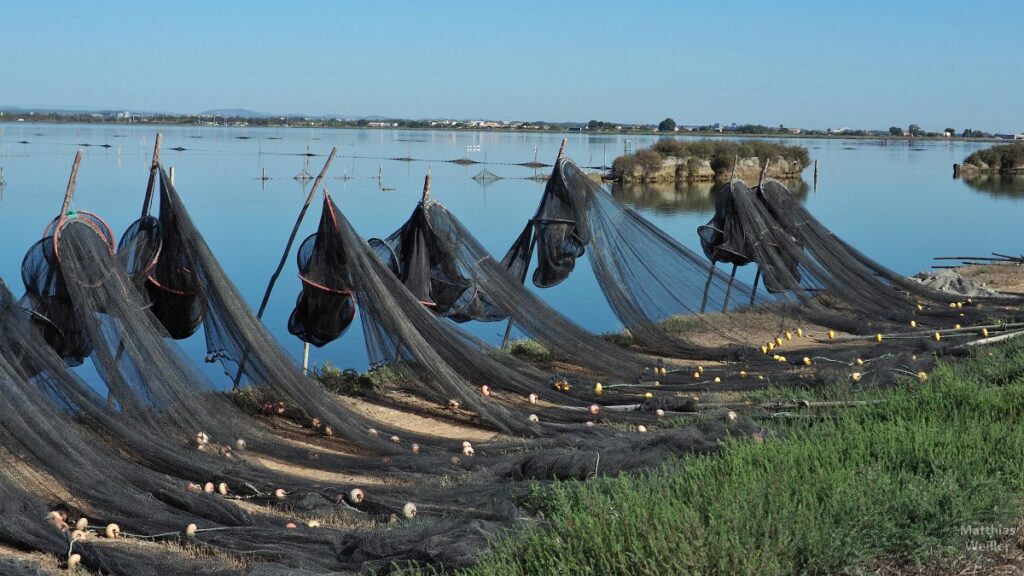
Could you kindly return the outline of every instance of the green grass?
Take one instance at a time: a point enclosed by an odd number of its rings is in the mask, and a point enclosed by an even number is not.
[[[884,393],[887,403],[832,412],[834,418],[773,423],[773,436],[764,445],[738,441],[717,457],[684,457],[657,471],[583,483],[560,483],[536,491],[534,507],[545,520],[503,539],[472,568],[462,571],[462,575],[591,574],[829,574],[866,567],[879,557],[918,561],[960,554],[965,542],[960,529],[965,526],[1007,525],[1021,514],[1024,491],[1024,342],[1011,342],[976,357],[938,366],[924,385],[913,380]],[[860,392],[836,388],[827,394],[834,397],[857,397]]]
[[[553,353],[542,344],[534,340],[528,339],[514,339],[508,342],[504,350],[513,356],[520,359],[533,362],[548,362],[554,359]]]

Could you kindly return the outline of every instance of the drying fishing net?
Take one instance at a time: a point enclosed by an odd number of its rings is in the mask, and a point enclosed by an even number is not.
[[[54,219],[47,227],[42,238],[30,248],[23,260],[21,272],[26,291],[24,306],[32,312],[33,321],[46,340],[70,366],[80,365],[92,350],[92,343],[83,327],[77,320],[69,295],[67,282],[59,266],[56,230],[65,219],[70,218],[86,226],[95,233],[90,239],[103,249],[113,251],[113,236],[108,226],[96,215],[86,212],[73,212]],[[91,275],[83,280],[90,282],[98,281],[100,275]]]
[[[336,241],[336,236],[323,232],[337,226],[333,219],[333,212],[324,210],[322,214],[317,233],[306,239],[299,248],[297,258],[302,289],[288,323],[289,332],[304,341],[319,347],[333,341],[342,335],[352,323],[357,312],[353,292],[347,284],[345,249]]]

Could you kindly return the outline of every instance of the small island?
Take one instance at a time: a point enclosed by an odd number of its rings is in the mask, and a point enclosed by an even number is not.
[[[620,182],[705,182],[725,179],[733,174],[742,179],[757,180],[760,176],[765,160],[769,162],[767,176],[779,179],[799,179],[801,172],[811,164],[808,150],[800,146],[788,146],[779,143],[760,141],[745,141],[741,142],[708,140],[685,141],[666,139],[657,142],[649,148],[639,150],[635,153],[620,156],[613,161],[610,178]]]
[[[954,177],[962,176],[967,177],[984,174],[1017,175],[1024,175],[1024,141],[1002,145],[998,145],[985,149],[976,151],[967,157],[962,164],[954,164]]]

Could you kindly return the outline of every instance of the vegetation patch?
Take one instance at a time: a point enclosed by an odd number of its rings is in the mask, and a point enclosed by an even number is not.
[[[964,164],[986,171],[1005,173],[1024,173],[1024,142],[1016,142],[1011,144],[998,145],[972,153],[964,160]]]
[[[663,168],[666,158],[677,158],[682,161],[676,168],[675,179],[692,180],[699,178],[702,168],[709,168],[717,177],[726,174],[733,169],[736,158],[746,159],[755,158],[758,166],[768,159],[783,159],[787,164],[789,173],[798,173],[810,164],[809,151],[801,146],[788,146],[781,143],[760,140],[740,141],[713,140],[709,139],[691,140],[664,139],[657,142],[650,147],[631,154],[620,156],[613,161],[612,174],[621,179],[635,179],[638,175],[642,179],[654,178]]]
[[[1024,477],[1024,342],[1010,342],[954,364],[940,364],[924,384],[913,378],[894,390],[862,392],[841,386],[820,391],[824,397],[882,397],[886,402],[827,412],[827,417],[772,421],[773,434],[765,444],[737,441],[716,457],[684,457],[657,471],[580,483],[557,483],[536,491],[533,505],[545,520],[509,536],[463,575],[588,574],[830,574],[868,569],[879,561],[907,563],[973,555],[969,550],[993,539],[983,533],[1012,525],[1022,511]],[[807,389],[788,393],[806,396]]]

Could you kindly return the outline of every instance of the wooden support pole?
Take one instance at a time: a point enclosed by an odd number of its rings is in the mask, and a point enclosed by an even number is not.
[[[427,200],[430,194],[431,182],[431,170],[429,166],[427,173],[425,177],[423,189],[422,193],[421,202],[423,202]]]
[[[749,305],[753,306],[755,302],[758,284],[762,273],[760,265],[758,263],[753,284]]]
[[[705,311],[708,299],[710,286],[713,279],[716,266],[716,262],[712,261],[705,287],[700,312],[702,315]]]
[[[531,238],[526,259],[526,263],[519,281],[524,284],[529,270],[529,264],[532,259],[537,239],[536,234],[536,230],[532,230]],[[552,171],[552,178],[559,169],[559,161],[563,159],[565,154],[565,150],[568,142],[568,138],[563,138]],[[503,348],[508,344],[513,326],[513,320],[510,316],[503,338],[501,347]],[[543,205],[543,199],[539,208],[536,217],[540,214]],[[531,220],[531,228],[535,225],[533,220]]]
[[[723,313],[727,311],[731,292],[734,282],[738,266],[734,262],[731,272],[725,296],[722,309]]]
[[[304,342],[303,353],[303,374],[308,376],[308,368],[309,358],[310,346],[308,342]]]
[[[769,166],[770,162],[770,158],[766,158],[760,174],[758,185],[759,189],[761,185],[762,185],[767,173]]]
[[[174,186],[175,182],[175,170],[174,166],[170,166],[172,167],[169,167],[169,180],[171,185]]]
[[[72,201],[76,184],[78,171],[80,166],[83,155],[82,149],[78,149],[73,164],[72,169],[67,186],[60,213],[59,218],[62,222],[66,217],[67,211]]]
[[[321,171],[317,177],[302,207],[287,241],[284,252],[278,264],[269,281],[257,313],[257,319],[262,319],[274,286],[286,263],[304,217],[320,185],[323,181],[337,152],[337,148],[333,147]],[[241,378],[249,353],[248,347],[243,354],[232,388],[237,388]]]
[[[814,180],[818,180],[818,161],[816,158],[814,161],[814,169],[813,176]]]
[[[157,176],[159,172],[160,154],[162,143],[162,133],[158,132],[156,135],[150,171],[140,218],[145,218],[149,213],[154,189]]]

